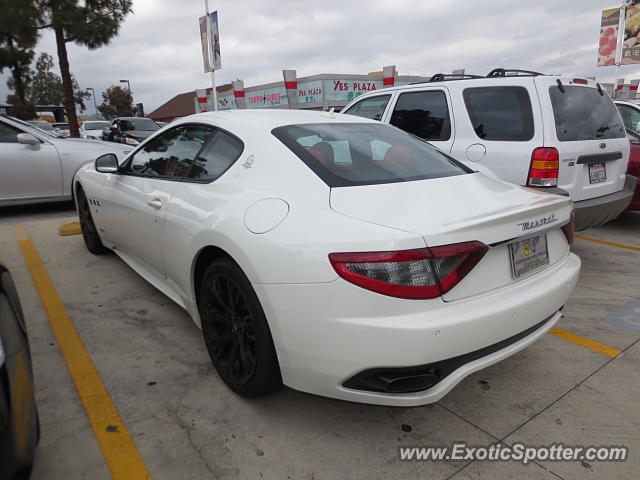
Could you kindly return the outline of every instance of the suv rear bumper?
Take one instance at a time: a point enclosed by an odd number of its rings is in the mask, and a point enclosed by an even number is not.
[[[630,175],[626,175],[626,181],[623,189],[615,193],[595,198],[576,202],[574,202],[575,216],[575,230],[580,231],[599,226],[616,218],[625,210],[631,201],[637,183],[636,178]]]

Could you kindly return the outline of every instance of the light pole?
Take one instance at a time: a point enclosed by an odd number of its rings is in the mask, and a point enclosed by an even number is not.
[[[85,90],[91,91],[92,93],[94,106],[95,110],[96,120],[100,119],[99,118],[97,107],[96,99],[95,96],[95,92],[94,88],[90,87],[89,87]]]
[[[124,79],[123,81],[121,78],[120,83],[126,83],[127,85],[128,92],[131,100],[130,108],[131,116],[135,115],[134,114],[133,109],[133,99],[130,84],[129,80]]]

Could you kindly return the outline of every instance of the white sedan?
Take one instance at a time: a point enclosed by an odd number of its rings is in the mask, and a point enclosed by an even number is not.
[[[101,142],[77,139],[62,138],[20,120],[5,116],[0,116],[0,163],[2,170],[0,177],[0,206],[7,206],[34,203],[71,200],[72,188],[72,180],[76,172],[83,164],[94,161],[97,156],[111,151],[123,159],[132,147],[107,145]]]
[[[84,239],[89,250],[98,254],[112,249],[133,269],[185,309],[202,329],[207,349],[221,378],[235,392],[250,397],[265,394],[284,384],[298,390],[346,400],[386,405],[413,406],[437,401],[468,374],[510,356],[544,335],[555,323],[577,280],[581,260],[569,250],[573,239],[571,202],[566,198],[504,183],[474,172],[423,141],[394,127],[349,115],[291,110],[209,112],[180,119],[147,139],[121,163],[108,154],[79,170],[74,183]]]
[[[103,129],[108,128],[111,122],[105,121],[85,121],[80,125],[79,130],[81,138],[97,140],[102,140],[102,133]]]

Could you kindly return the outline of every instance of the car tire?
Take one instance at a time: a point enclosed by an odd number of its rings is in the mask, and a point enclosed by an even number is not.
[[[111,251],[103,245],[92,217],[91,210],[88,200],[82,188],[78,187],[77,193],[78,207],[78,212],[80,220],[80,224],[83,237],[86,248],[92,253],[98,255]]]
[[[223,258],[213,261],[205,272],[199,288],[198,306],[202,322],[203,337],[212,362],[220,376],[230,389],[242,396],[251,398],[265,395],[274,391],[282,386],[280,369],[270,329],[258,298],[250,282],[239,267],[231,259]]]

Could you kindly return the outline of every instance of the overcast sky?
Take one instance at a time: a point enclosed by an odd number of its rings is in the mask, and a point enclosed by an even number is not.
[[[620,0],[541,0],[522,2],[511,0],[366,0],[323,0],[319,1],[271,0],[210,0],[210,9],[218,10],[221,41],[222,69],[216,72],[217,84],[243,78],[246,87],[261,83],[282,80],[281,69],[296,69],[299,76],[327,73],[345,73],[362,74],[395,64],[399,73],[427,75],[463,67],[470,73],[484,74],[496,67],[507,67],[583,76],[597,75],[600,81],[612,81],[615,67],[596,67],[601,10],[620,5]],[[204,0],[134,0],[134,13],[125,20],[120,35],[107,46],[93,51],[72,44],[68,46],[71,69],[82,88],[94,87],[99,105],[103,90],[122,79],[129,79],[135,102],[143,102],[147,114],[178,93],[210,86],[210,75],[203,73],[198,18],[204,11]],[[36,51],[45,51],[56,57],[55,41],[51,32],[44,32]],[[628,78],[640,76],[640,65],[620,67],[620,74]],[[5,101],[7,70],[0,78],[0,100]]]

